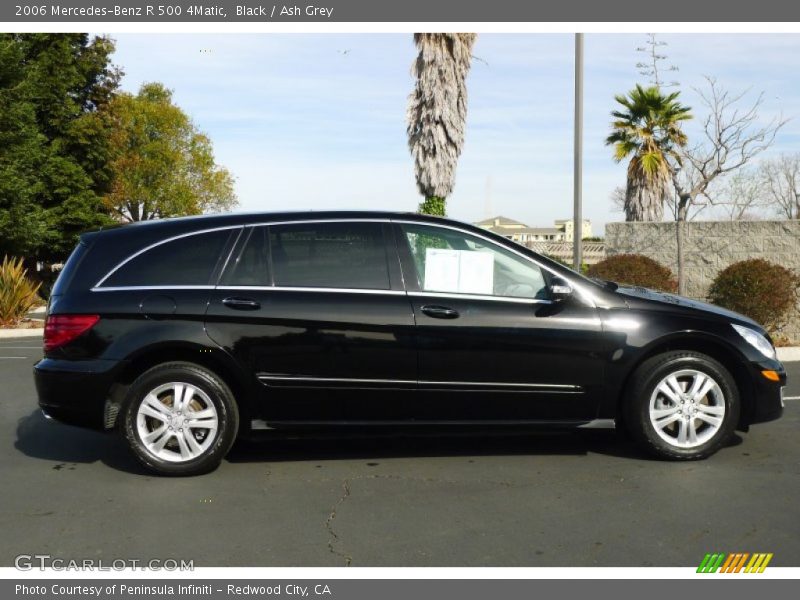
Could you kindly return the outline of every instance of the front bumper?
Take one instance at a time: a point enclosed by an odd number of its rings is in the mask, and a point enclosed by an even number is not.
[[[105,429],[105,419],[104,414],[106,402],[117,375],[124,363],[120,361],[98,360],[72,361],[45,358],[34,365],[34,378],[38,396],[39,405],[46,416],[68,424],[100,430]]]
[[[767,422],[780,418],[783,412],[782,388],[786,385],[787,377],[785,369],[778,360],[766,360],[752,363],[753,377],[753,401],[749,403],[750,409],[747,420],[749,424]],[[775,371],[778,375],[779,381],[771,381],[762,375],[762,371]]]

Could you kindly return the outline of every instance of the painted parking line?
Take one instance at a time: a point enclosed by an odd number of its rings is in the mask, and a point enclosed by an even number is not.
[[[0,349],[35,349],[40,350],[42,346],[22,346],[4,345],[0,344]]]
[[[783,399],[784,401],[789,400],[800,400],[800,396],[790,396],[788,397],[784,397]]]
[[[29,357],[24,356],[0,356],[0,360],[7,359],[25,359]]]

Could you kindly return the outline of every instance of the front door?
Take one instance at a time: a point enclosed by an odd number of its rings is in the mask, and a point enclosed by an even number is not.
[[[594,307],[577,297],[559,302],[552,301],[548,288],[550,273],[525,256],[477,235],[446,226],[400,223],[396,224],[396,237],[416,322],[419,369],[419,391],[409,411],[420,421],[474,422],[479,421],[586,421],[595,417],[602,385],[601,326]]]
[[[226,269],[210,303],[207,320],[208,334],[233,354],[260,381],[262,415],[269,423],[396,420],[404,417],[403,392],[416,386],[416,353],[413,343],[413,312],[403,289],[394,245],[386,248],[390,225],[376,221],[327,221],[277,224],[250,228],[248,236]]]

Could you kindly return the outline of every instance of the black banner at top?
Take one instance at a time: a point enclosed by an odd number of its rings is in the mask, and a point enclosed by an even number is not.
[[[674,0],[668,2],[644,2],[640,0],[568,0],[555,2],[548,0],[319,0],[290,3],[276,3],[272,0],[218,0],[214,1],[174,0],[4,0],[0,5],[0,21],[5,22],[333,22],[765,22],[800,22],[800,2],[785,0]]]

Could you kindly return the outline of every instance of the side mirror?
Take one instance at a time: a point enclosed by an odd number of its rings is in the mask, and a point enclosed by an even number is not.
[[[573,289],[569,283],[565,279],[556,276],[551,279],[550,284],[550,293],[554,301],[562,301],[570,297],[573,293]]]

